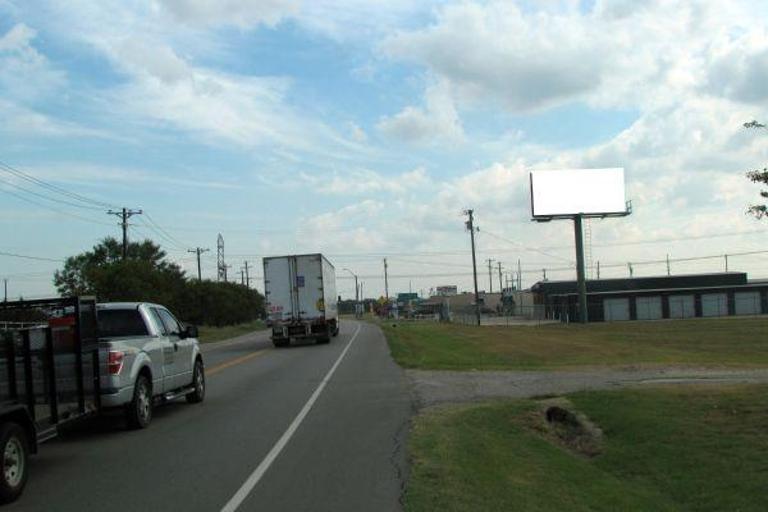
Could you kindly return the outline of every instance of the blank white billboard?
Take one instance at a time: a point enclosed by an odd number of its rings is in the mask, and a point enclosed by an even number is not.
[[[600,169],[537,170],[530,172],[532,212],[534,218],[581,214],[589,215],[626,213],[627,208],[626,203],[624,168],[604,168]]]

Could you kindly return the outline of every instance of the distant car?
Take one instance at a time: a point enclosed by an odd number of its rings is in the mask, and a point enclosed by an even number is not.
[[[123,408],[128,426],[132,428],[145,428],[151,423],[154,404],[172,400],[184,396],[189,403],[201,403],[205,396],[205,379],[203,359],[199,347],[197,327],[183,326],[168,309],[161,305],[148,303],[104,303],[97,306],[100,358],[102,362],[101,391],[101,404],[103,408]]]

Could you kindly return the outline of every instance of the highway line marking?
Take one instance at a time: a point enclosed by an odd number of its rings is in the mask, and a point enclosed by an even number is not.
[[[360,323],[350,340],[333,365],[293,421],[261,462],[229,501],[221,510],[221,512],[234,512],[245,500],[283,450],[312,408],[318,398],[333,375],[361,330],[361,326]]]
[[[261,355],[267,351],[267,349],[262,349],[228,361],[221,363],[206,370],[206,374],[210,376],[231,367],[245,362]]]

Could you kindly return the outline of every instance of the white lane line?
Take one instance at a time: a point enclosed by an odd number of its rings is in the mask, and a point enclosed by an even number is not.
[[[338,358],[290,425],[263,460],[224,507],[220,512],[233,512],[237,510],[273,463],[290,440],[309,412],[345,356],[361,329],[361,323],[357,328],[350,340]]]

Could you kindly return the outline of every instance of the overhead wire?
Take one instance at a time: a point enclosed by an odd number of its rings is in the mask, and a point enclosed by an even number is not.
[[[6,172],[14,175],[24,180],[57,193],[79,201],[103,208],[115,208],[115,206],[105,202],[97,200],[81,195],[35,177],[16,168],[0,160],[0,169]]]

